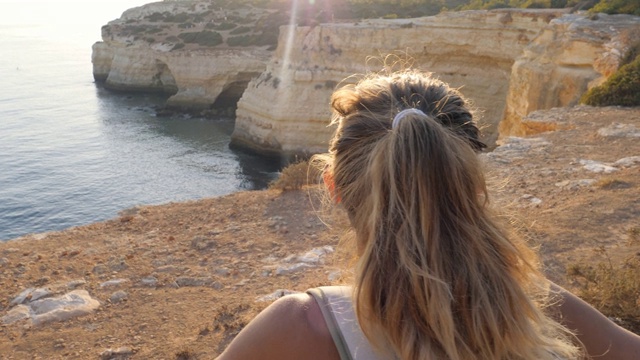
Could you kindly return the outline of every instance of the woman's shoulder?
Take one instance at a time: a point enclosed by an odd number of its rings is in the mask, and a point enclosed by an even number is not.
[[[273,317],[278,319],[279,322],[291,323],[291,327],[299,328],[309,335],[311,339],[326,337],[330,338],[330,334],[328,329],[318,302],[309,292],[305,293],[301,293],[291,294],[280,298],[268,307],[266,311],[273,312]],[[314,289],[310,289],[312,292]]]
[[[318,304],[313,297],[305,293],[299,293],[285,296],[277,300],[260,313],[257,317],[242,330],[225,351],[218,359],[222,360],[237,359],[313,359],[340,360]]]

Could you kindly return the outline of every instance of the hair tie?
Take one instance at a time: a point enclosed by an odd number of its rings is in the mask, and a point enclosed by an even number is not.
[[[401,120],[406,116],[409,114],[412,114],[426,116],[426,114],[422,111],[418,109],[414,108],[409,108],[399,112],[394,118],[392,124],[392,129],[396,128]]]

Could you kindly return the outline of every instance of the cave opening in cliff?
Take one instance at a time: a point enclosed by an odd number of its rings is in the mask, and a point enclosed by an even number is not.
[[[153,77],[153,85],[160,90],[165,93],[172,95],[177,93],[178,89],[175,79],[171,71],[166,63],[160,60],[156,59],[156,73]]]
[[[214,110],[219,114],[231,116],[235,116],[235,111],[236,111],[238,102],[247,88],[250,80],[257,74],[250,73],[245,74],[240,74],[232,81],[226,84],[223,89],[214,102],[210,107],[210,108]]]

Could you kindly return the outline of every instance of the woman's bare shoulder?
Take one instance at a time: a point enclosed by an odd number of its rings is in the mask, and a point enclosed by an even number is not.
[[[308,359],[339,360],[339,356],[336,350],[319,307],[314,298],[306,293],[283,296],[264,310],[242,330],[218,359],[223,360],[248,359]]]

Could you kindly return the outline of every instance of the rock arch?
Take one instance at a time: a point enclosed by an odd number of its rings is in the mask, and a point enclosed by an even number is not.
[[[156,72],[152,79],[154,87],[156,87],[165,93],[174,94],[178,92],[178,87],[175,79],[171,71],[166,63],[161,60],[155,59]]]
[[[243,95],[248,86],[248,85],[252,78],[256,77],[261,73],[253,72],[239,72],[236,76],[231,78],[227,81],[211,106],[211,108],[220,110],[233,109],[233,114],[235,112],[238,102]]]

